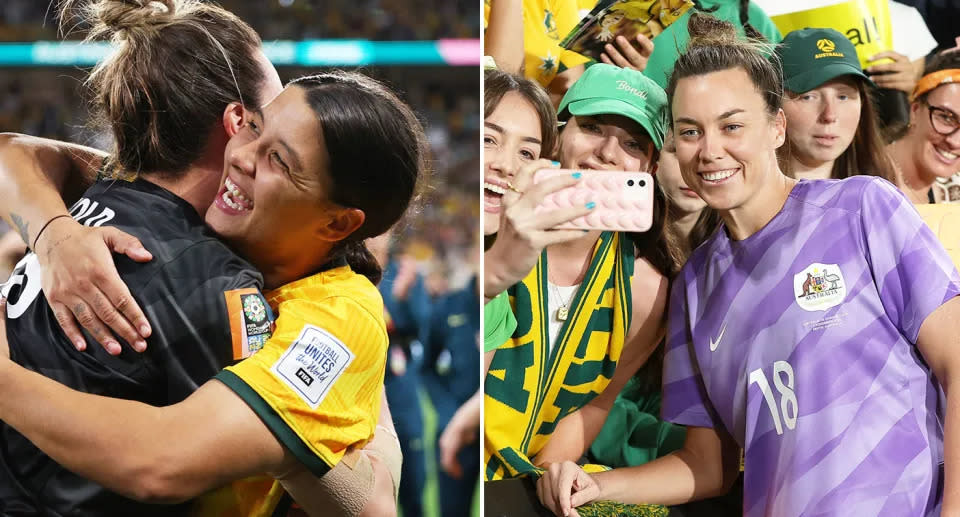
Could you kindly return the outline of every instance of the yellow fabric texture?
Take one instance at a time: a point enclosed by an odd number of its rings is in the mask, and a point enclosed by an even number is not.
[[[284,425],[306,445],[310,453],[330,467],[335,466],[348,450],[361,448],[373,437],[379,413],[388,344],[382,299],[375,286],[363,277],[344,265],[283,286],[267,294],[267,301],[278,314],[275,331],[262,350],[226,370],[240,378],[281,418]],[[308,325],[317,327],[329,333],[348,347],[355,357],[342,373],[332,381],[329,390],[315,410],[273,370]],[[271,515],[284,492],[277,481],[260,477],[236,482],[226,489],[212,493],[197,503],[195,515],[261,517]]]

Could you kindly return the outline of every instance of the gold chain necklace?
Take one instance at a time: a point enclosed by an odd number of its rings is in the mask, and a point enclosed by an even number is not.
[[[566,321],[569,315],[568,305],[572,300],[576,293],[577,289],[574,289],[572,294],[571,294],[565,303],[557,285],[549,281],[548,277],[548,283],[553,289],[555,295],[560,306],[556,312],[556,318],[560,321]]]

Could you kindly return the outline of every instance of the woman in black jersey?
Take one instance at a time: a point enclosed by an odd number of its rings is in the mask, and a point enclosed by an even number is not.
[[[316,272],[337,269],[342,260],[375,281],[378,270],[361,241],[388,228],[408,206],[423,162],[422,130],[410,110],[379,84],[357,74],[329,74],[299,81],[274,102],[255,110],[280,89],[276,74],[259,50],[259,39],[250,28],[224,10],[191,0],[157,2],[102,0],[88,6],[96,35],[111,35],[121,48],[90,75],[98,109],[112,127],[118,148],[107,164],[120,175],[139,172],[140,180],[97,183],[72,210],[87,226],[113,225],[122,214],[107,204],[121,198],[153,200],[185,215],[188,235],[199,243],[182,250],[214,249],[224,257],[229,256],[197,227],[213,196],[225,194],[235,210],[257,213],[287,210],[282,226],[264,234],[257,223],[238,235],[229,224],[219,227],[234,247],[245,251],[264,272],[269,288]],[[184,499],[248,473],[274,471],[295,495],[310,495],[303,505],[341,503],[317,499],[316,479],[323,469],[307,470],[289,443],[277,441],[243,399],[224,389],[207,388],[178,405],[157,409],[127,401],[101,399],[70,391],[4,361],[4,381],[24,376],[17,384],[37,382],[36,399],[1,416],[62,464],[118,492],[141,499]],[[72,388],[116,395],[160,405],[175,403],[225,365],[221,352],[238,333],[199,329],[199,322],[225,321],[231,292],[245,288],[243,314],[262,319],[258,274],[236,258],[231,270],[209,273],[223,261],[200,253],[165,253],[173,235],[144,267],[119,260],[122,275],[162,261],[162,272],[145,280],[157,302],[144,307],[155,323],[146,356],[156,347],[151,376],[135,370],[142,357],[125,352],[113,359],[96,346],[85,355],[70,354],[79,333],[50,330],[56,353],[40,359],[71,360],[62,367],[80,374],[58,379]],[[91,230],[72,222],[49,182],[69,193],[82,190],[105,158],[98,151],[36,139],[7,136],[0,160],[16,178],[0,178],[0,190],[17,193],[3,200],[29,199],[33,204],[2,211],[39,255],[46,276],[64,275],[64,263],[90,269],[95,262],[84,249],[99,239],[139,260],[151,258],[135,252],[136,240],[107,228]],[[158,418],[176,422],[183,408],[205,408],[184,432],[165,432],[124,456],[117,440],[60,448],[69,438],[46,435],[45,417],[55,414],[65,418],[61,431],[107,422],[92,405],[117,406],[115,425],[135,425],[156,433]],[[121,350],[103,326],[87,317],[113,302],[121,308],[128,326],[106,318],[135,349],[144,350],[150,329],[144,329],[132,298],[144,305],[143,291],[117,295],[98,280],[90,301],[71,295],[41,311],[66,324],[71,310],[114,355]],[[28,512],[45,497],[82,499],[62,501],[83,514],[183,513],[189,508],[152,509],[120,499],[94,484],[84,493],[50,493],[50,479],[22,479],[6,483],[22,490],[10,498],[1,490],[0,509]],[[136,456],[162,444],[168,450],[192,446],[184,461],[166,462],[178,475],[159,469],[137,472]],[[230,435],[249,425],[239,441],[245,445],[224,456],[194,453],[206,442],[189,438],[192,431],[216,433],[218,447],[228,447]],[[380,496],[391,475],[375,460],[366,480],[372,483],[342,512],[357,513],[371,494]],[[39,269],[21,277],[11,307],[47,304],[26,287],[36,284]],[[171,224],[174,213],[144,213],[141,221],[126,203],[127,226]],[[54,398],[80,412],[56,411],[39,399],[60,391]],[[234,169],[259,180],[241,187],[228,179]],[[176,354],[203,347],[200,368]],[[366,505],[371,516],[395,510],[387,487],[386,506]],[[244,332],[242,346],[254,347],[267,339]],[[285,109],[302,115],[297,125],[286,115],[278,125],[276,113]],[[185,329],[193,335],[170,346],[169,335]],[[181,324],[156,325],[158,316],[173,314]],[[176,294],[186,288],[198,299],[191,306]],[[19,345],[46,350],[43,334],[38,341]],[[240,272],[248,279],[239,286],[228,271]],[[40,482],[48,493],[30,493],[30,484]],[[310,231],[322,240],[303,247]],[[183,266],[210,276],[183,275]],[[384,186],[382,192],[364,188],[372,181]],[[77,440],[106,434],[78,432]],[[300,253],[290,253],[291,241],[301,245]],[[14,477],[19,464],[0,474]],[[140,239],[155,238],[146,226]],[[130,392],[113,387],[122,379]],[[49,176],[38,170],[40,165],[54,170]],[[59,508],[44,507],[46,513],[59,514]],[[45,324],[52,329],[56,322],[48,315]],[[143,419],[132,418],[140,410],[147,411]],[[273,245],[285,239],[286,250]],[[48,373],[41,364],[32,369]]]

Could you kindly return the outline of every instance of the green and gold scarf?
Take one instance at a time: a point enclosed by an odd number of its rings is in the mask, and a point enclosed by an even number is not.
[[[618,233],[604,232],[597,242],[589,268],[570,306],[570,316],[562,325],[552,351],[548,344],[547,256],[544,250],[536,266],[524,280],[509,289],[510,299],[518,325],[510,340],[496,351],[485,381],[485,479],[494,480],[540,473],[530,460],[544,447],[556,426],[562,418],[585,405],[604,390],[612,378],[622,350],[631,315],[631,280],[634,263],[633,244]]]

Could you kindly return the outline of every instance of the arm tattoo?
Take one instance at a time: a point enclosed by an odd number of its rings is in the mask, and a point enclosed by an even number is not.
[[[24,221],[19,215],[12,212],[10,212],[10,217],[17,229],[24,242],[28,246],[30,246],[28,230],[28,223]]]

